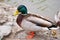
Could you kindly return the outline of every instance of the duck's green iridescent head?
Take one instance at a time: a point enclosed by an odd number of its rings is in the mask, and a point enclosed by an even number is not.
[[[14,14],[15,16],[19,14],[22,13],[20,14],[27,14],[27,10],[26,6],[22,5],[19,5],[16,12]],[[19,12],[20,12],[20,13],[19,13]]]

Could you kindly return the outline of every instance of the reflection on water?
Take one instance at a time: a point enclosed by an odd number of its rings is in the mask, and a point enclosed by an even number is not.
[[[4,2],[11,5],[16,6],[21,5],[22,4],[27,6],[29,12],[34,13],[38,13],[44,16],[49,17],[53,19],[55,14],[56,14],[60,7],[60,0],[5,0]]]
[[[4,0],[0,0],[0,2],[4,2]]]

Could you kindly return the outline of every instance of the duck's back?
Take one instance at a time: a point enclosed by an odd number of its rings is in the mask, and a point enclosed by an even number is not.
[[[53,23],[49,20],[37,15],[33,14],[27,14],[29,15],[25,17],[26,20],[37,25],[37,26],[48,27],[52,25]]]

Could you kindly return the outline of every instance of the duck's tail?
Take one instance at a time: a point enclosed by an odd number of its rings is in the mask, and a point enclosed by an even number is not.
[[[57,25],[51,25],[51,26],[47,28],[50,30],[52,29],[49,28],[57,28]]]

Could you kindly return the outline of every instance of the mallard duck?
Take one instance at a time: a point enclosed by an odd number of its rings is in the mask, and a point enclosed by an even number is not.
[[[25,30],[30,32],[27,34],[31,34],[26,37],[29,38],[33,38],[35,34],[36,31],[38,31],[42,30],[41,27],[45,27],[49,28],[54,27],[56,26],[52,24],[54,23],[42,17],[35,14],[31,14],[27,12],[27,9],[25,5],[19,5],[15,13],[14,14],[15,17],[17,14],[18,16],[16,21],[18,25],[24,29]],[[18,14],[19,14],[19,15],[18,15]]]

